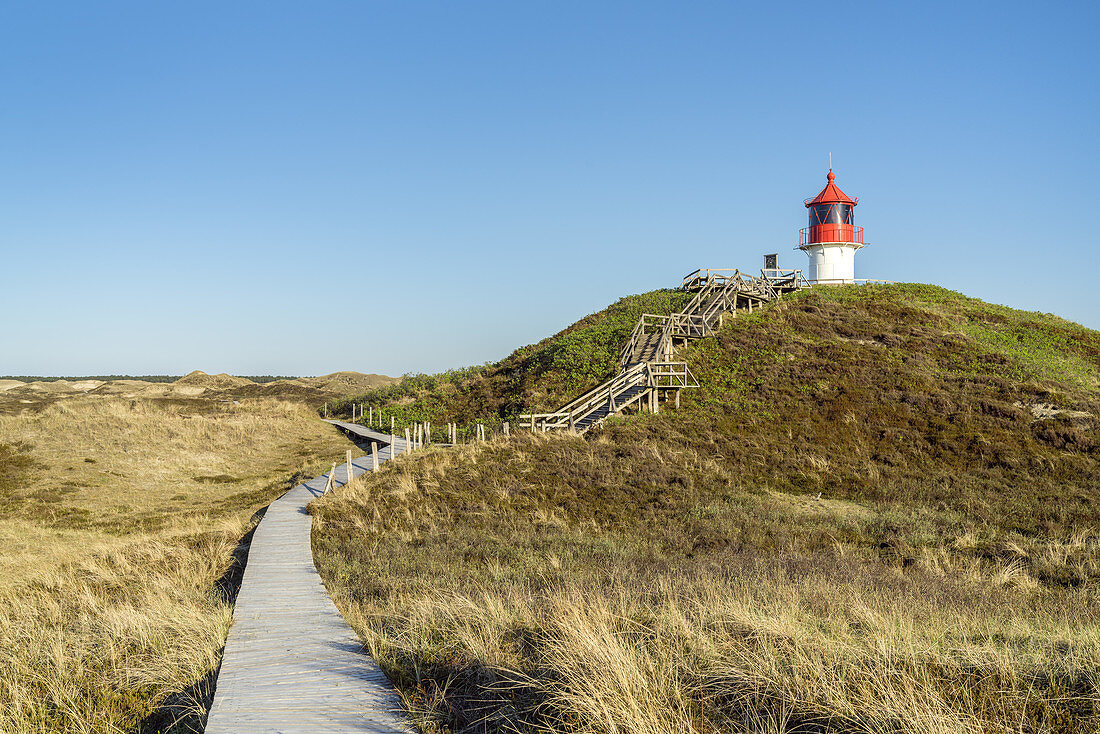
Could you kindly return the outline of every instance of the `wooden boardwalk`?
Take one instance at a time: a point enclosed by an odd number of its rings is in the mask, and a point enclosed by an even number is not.
[[[381,445],[388,444],[391,438],[390,434],[385,434],[371,428],[357,424],[336,420],[324,419],[324,421],[338,427],[363,439],[377,442]],[[405,448],[405,438],[394,435],[393,438],[397,455],[400,455]]]
[[[335,608],[314,565],[311,548],[311,517],[304,508],[315,497],[322,494],[328,480],[327,473],[292,489],[269,506],[253,537],[217,681],[215,696],[205,730],[207,734],[330,734],[350,732],[410,733],[401,713],[399,699],[386,677],[362,648],[361,641]],[[354,477],[371,469],[369,455],[352,461]],[[335,480],[338,487],[348,482],[346,465],[337,465]],[[392,457],[389,445],[379,448],[380,462]],[[405,448],[403,438],[395,448],[398,454]],[[381,442],[383,434],[364,436]]]

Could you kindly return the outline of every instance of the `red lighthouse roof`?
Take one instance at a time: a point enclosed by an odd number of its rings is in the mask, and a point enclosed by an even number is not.
[[[858,198],[850,198],[839,189],[834,183],[835,175],[830,168],[827,177],[827,184],[815,198],[811,199],[805,200],[805,206],[808,207],[818,204],[843,203],[854,206],[858,204]]]

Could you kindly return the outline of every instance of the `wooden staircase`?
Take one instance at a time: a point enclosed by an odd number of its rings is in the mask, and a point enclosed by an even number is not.
[[[699,269],[684,277],[679,289],[695,293],[683,311],[670,315],[642,314],[620,356],[620,371],[616,376],[552,413],[521,414],[519,426],[535,432],[566,431],[582,434],[611,416],[631,407],[657,412],[662,398],[667,402],[671,397],[678,408],[682,389],[698,387],[698,383],[684,362],[671,361],[676,347],[691,340],[711,336],[721,325],[725,314],[736,315],[738,309],[752,310],[787,293],[808,286],[799,270],[762,270],[759,277],[728,269]]]

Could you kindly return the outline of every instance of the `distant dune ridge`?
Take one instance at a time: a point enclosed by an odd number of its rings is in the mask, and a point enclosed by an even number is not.
[[[257,382],[247,378],[223,373],[211,374],[196,370],[172,382],[154,382],[137,379],[115,379],[107,380],[91,379],[71,380],[65,379],[24,381],[12,379],[0,379],[0,401],[26,405],[83,395],[116,395],[131,398],[185,398],[223,394],[227,397],[249,397],[272,396],[303,400],[343,396],[398,382],[399,378],[374,373],[368,374],[352,371],[341,371],[322,376],[275,380],[268,382]]]

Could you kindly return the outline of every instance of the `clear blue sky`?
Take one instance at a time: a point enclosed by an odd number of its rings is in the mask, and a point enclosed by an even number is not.
[[[493,360],[625,295],[674,284],[695,267],[760,268],[762,253],[780,251],[782,265],[801,266],[806,257],[793,249],[806,216],[801,201],[822,188],[831,150],[839,186],[862,200],[856,214],[871,245],[857,256],[857,276],[937,283],[979,297],[1100,327],[1096,198],[1100,193],[1098,3],[845,3],[589,2],[76,2],[6,3],[0,19],[0,373],[47,374],[211,372],[317,374],[343,369],[390,373],[436,370]]]

